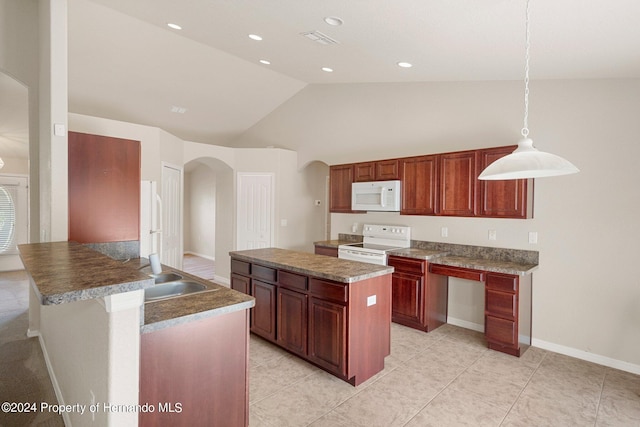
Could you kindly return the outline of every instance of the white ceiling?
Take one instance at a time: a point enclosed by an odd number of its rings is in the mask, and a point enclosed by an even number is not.
[[[233,146],[233,140],[308,84],[482,80],[514,80],[523,79],[524,55],[525,0],[122,0],[68,0],[69,74],[69,111],[159,127],[187,140]],[[640,0],[531,0],[531,78],[538,79],[640,78]],[[318,30],[340,42],[335,45],[320,45],[300,35],[304,32]],[[341,27],[329,26],[322,19],[334,15],[345,21]],[[167,28],[168,21],[182,25],[181,32]],[[395,65],[400,60],[414,65],[406,70]],[[170,112],[173,106],[187,108],[184,114]],[[264,38],[258,42],[248,39],[250,32]],[[334,68],[333,74],[320,71],[324,66]],[[272,65],[260,65],[259,59],[268,59]]]

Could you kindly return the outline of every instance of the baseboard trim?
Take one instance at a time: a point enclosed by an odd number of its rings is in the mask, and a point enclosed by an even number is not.
[[[195,252],[189,251],[185,251],[184,254],[187,254],[196,256],[207,259],[213,261],[215,261],[215,257],[207,256],[209,255],[202,254]]]
[[[484,333],[484,325],[471,322],[451,317],[447,317],[447,323],[467,329],[473,330],[479,332]]]
[[[230,283],[231,283],[229,278],[224,278],[226,277],[215,275],[214,273],[214,277],[213,281],[219,284],[224,285],[227,287],[230,287]]]
[[[37,334],[39,340],[40,346],[42,350],[46,365],[49,376],[59,405],[65,405],[61,390],[54,371],[52,367],[51,361],[41,334]],[[71,426],[70,416],[68,412],[64,412],[60,415],[62,415],[65,426]]]
[[[598,364],[605,366],[640,375],[640,365],[635,364],[619,360],[596,354],[557,344],[534,338],[532,341],[532,346],[557,353]]]

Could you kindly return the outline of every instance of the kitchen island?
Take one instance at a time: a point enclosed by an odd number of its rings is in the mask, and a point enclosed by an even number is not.
[[[251,316],[251,331],[353,385],[358,385],[384,369],[384,358],[390,353],[391,293],[391,275],[393,267],[368,264],[302,252],[273,248],[231,251],[231,287],[254,297],[257,301]]]
[[[183,278],[206,285],[201,292],[144,303],[144,289],[155,286],[154,279],[140,269],[145,265],[140,260],[118,261],[73,241],[19,245],[20,255],[30,278],[29,336],[38,336],[59,403],[85,408],[84,412],[76,411],[63,413],[66,425],[102,425],[106,426],[135,425],[217,425],[248,426],[248,309],[253,306],[253,298],[219,285],[178,271]]]

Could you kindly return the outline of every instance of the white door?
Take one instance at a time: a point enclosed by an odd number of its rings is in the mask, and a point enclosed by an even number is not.
[[[162,194],[161,221],[162,225],[161,262],[166,265],[182,270],[182,217],[181,213],[182,207],[182,176],[183,172],[181,168],[169,165],[163,163],[162,172]]]
[[[238,178],[237,241],[237,250],[271,247],[273,242],[273,174],[239,173]]]

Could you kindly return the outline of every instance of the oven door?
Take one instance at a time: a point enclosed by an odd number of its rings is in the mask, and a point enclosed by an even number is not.
[[[339,246],[338,254],[338,258],[343,259],[362,262],[380,265],[386,265],[387,257],[385,253],[375,253],[365,252],[354,249],[340,248]]]

